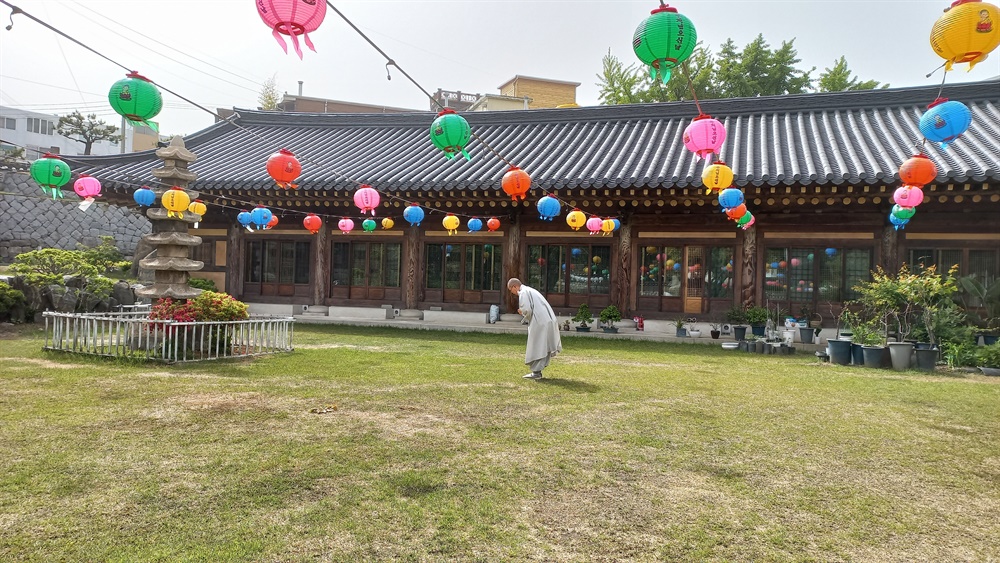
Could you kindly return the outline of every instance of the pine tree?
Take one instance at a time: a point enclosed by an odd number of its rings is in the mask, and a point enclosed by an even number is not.
[[[108,140],[112,142],[121,142],[124,136],[117,134],[118,128],[108,124],[102,120],[98,120],[96,114],[88,114],[85,118],[78,110],[68,115],[60,117],[57,127],[58,134],[85,145],[83,155],[90,155],[94,143],[101,140]]]

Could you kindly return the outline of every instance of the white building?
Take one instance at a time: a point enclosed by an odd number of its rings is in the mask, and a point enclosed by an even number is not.
[[[0,105],[0,150],[8,152],[20,147],[25,147],[24,159],[29,161],[37,159],[45,153],[68,155],[79,155],[84,153],[84,144],[61,135],[55,130],[59,120],[59,115],[42,113],[8,107]],[[93,143],[91,155],[108,155],[122,152],[120,143],[104,140]],[[129,148],[131,136],[126,136],[126,152],[131,152]]]

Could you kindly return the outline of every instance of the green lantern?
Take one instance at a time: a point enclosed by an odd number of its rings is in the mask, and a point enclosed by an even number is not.
[[[110,104],[114,110],[135,125],[144,125],[158,132],[158,128],[156,124],[149,121],[159,113],[163,105],[162,97],[157,87],[146,78],[133,71],[128,74],[126,78],[118,81],[111,87],[108,96]]]
[[[376,223],[373,219],[369,218],[364,220],[362,224],[363,231],[369,233],[374,231],[376,227]]]
[[[676,9],[663,4],[661,0],[661,7],[651,11],[651,15],[637,27],[633,37],[633,48],[637,57],[651,69],[651,76],[655,80],[658,76],[665,85],[671,77],[671,70],[686,61],[694,51],[697,41],[696,31],[691,21],[686,17],[678,13]]]
[[[71,175],[70,167],[56,155],[45,153],[43,157],[36,160],[31,164],[29,171],[31,176],[39,185],[45,194],[51,196],[55,199],[64,197],[60,188],[69,182]]]
[[[432,142],[436,147],[444,152],[447,159],[451,159],[460,152],[467,160],[472,160],[465,148],[471,138],[471,130],[467,121],[450,108],[445,108],[432,123],[430,129],[430,134]]]

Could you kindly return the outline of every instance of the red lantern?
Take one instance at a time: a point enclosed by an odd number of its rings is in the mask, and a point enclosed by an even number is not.
[[[745,204],[740,204],[739,206],[727,209],[726,213],[729,218],[733,220],[736,220],[742,217],[747,213],[747,209]]]
[[[272,154],[269,158],[266,166],[268,174],[274,179],[279,187],[287,189],[290,188],[294,189],[298,187],[298,184],[291,183],[301,174],[301,165],[291,152],[283,148],[277,152]]]
[[[360,209],[362,214],[370,211],[373,216],[375,215],[375,210],[378,206],[380,202],[380,196],[378,191],[368,185],[361,185],[354,195],[354,201],[356,206]]]
[[[314,214],[309,214],[304,218],[303,222],[303,226],[313,234],[317,234],[322,227],[322,222],[321,218]]]
[[[495,217],[491,217],[487,222],[488,231],[492,232],[497,230],[500,226],[500,221]]]
[[[266,223],[264,228],[267,229],[272,229],[278,224],[279,220],[277,216],[278,215],[272,215],[272,218]]]
[[[280,34],[290,35],[296,54],[302,59],[302,53],[297,36],[302,35],[307,48],[315,52],[315,48],[308,35],[317,29],[325,17],[327,5],[325,0],[256,0],[259,15],[266,25],[272,28],[272,34],[287,55],[287,46]]]
[[[901,182],[908,185],[923,186],[935,180],[937,176],[938,172],[936,165],[925,154],[917,154],[906,161],[900,166],[899,173]]]
[[[511,196],[513,201],[517,201],[519,197],[523,200],[530,189],[531,185],[531,179],[529,175],[519,168],[512,166],[502,179],[502,189],[506,194]]]

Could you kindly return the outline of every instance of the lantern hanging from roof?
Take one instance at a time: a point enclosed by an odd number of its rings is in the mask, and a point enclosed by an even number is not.
[[[719,204],[725,209],[732,208],[744,203],[744,195],[741,190],[734,188],[728,188],[719,193]]]
[[[265,229],[268,223],[272,220],[273,214],[269,209],[262,205],[259,205],[250,212],[251,223],[259,230]]]
[[[688,18],[678,13],[676,9],[665,5],[661,2],[661,6],[651,11],[651,15],[644,20],[635,30],[633,38],[633,48],[636,55],[643,63],[649,66],[653,80],[659,79],[666,84],[671,76],[671,70],[689,58],[696,47],[697,35],[695,28]]]
[[[373,216],[375,215],[375,210],[378,206],[380,202],[380,196],[377,190],[368,185],[363,184],[355,191],[354,198],[354,203],[360,210],[363,215],[370,211]]]
[[[585,214],[578,209],[574,208],[571,212],[567,214],[566,221],[570,227],[577,231],[586,224],[587,219]]]
[[[481,230],[483,226],[483,221],[475,217],[474,218],[469,219],[467,223],[468,230],[470,233],[477,232]]]
[[[903,219],[891,214],[889,216],[889,220],[896,230],[904,229],[906,224],[909,222],[909,219]]]
[[[935,180],[938,172],[935,164],[925,155],[921,153],[912,157],[906,161],[900,166],[899,173],[900,179],[904,184],[916,186],[923,186]]]
[[[161,197],[161,204],[168,212],[167,216],[172,217],[183,218],[183,212],[187,210],[191,202],[190,198],[186,192],[178,186],[175,186],[164,192]]]
[[[603,225],[603,221],[597,216],[593,216],[587,220],[586,225],[591,235],[596,234],[600,232]]]
[[[465,147],[471,139],[471,129],[466,119],[459,115],[452,108],[445,108],[438,115],[429,128],[432,142],[436,147],[444,152],[446,159],[452,159],[457,154],[461,154],[468,160],[472,160]]]
[[[561,205],[559,200],[552,196],[546,195],[539,199],[536,205],[541,219],[550,221],[561,212]]]
[[[708,115],[702,113],[692,121],[686,128],[683,134],[683,140],[686,148],[694,153],[700,158],[707,158],[713,154],[718,154],[726,138],[726,130],[722,123]]]
[[[196,199],[192,201],[188,207],[188,211],[193,214],[197,215],[199,220],[194,223],[194,228],[199,228],[200,219],[207,213],[207,206],[200,199]]]
[[[602,236],[609,236],[615,229],[615,225],[613,220],[609,219],[602,219],[601,230]]]
[[[928,106],[928,110],[920,117],[919,128],[924,137],[931,141],[939,142],[942,148],[947,148],[948,144],[960,136],[969,128],[972,118],[971,111],[963,103],[956,101],[950,101],[945,98],[938,98]]]
[[[353,220],[349,218],[341,218],[338,223],[338,227],[342,232],[344,234],[348,234],[354,229],[355,225]]]
[[[976,0],[956,0],[933,25],[930,36],[930,43],[934,51],[946,61],[945,70],[950,71],[954,64],[969,63],[969,70],[986,58],[988,54],[1000,45],[1000,8],[992,4]]]
[[[732,169],[722,161],[717,161],[706,167],[702,176],[703,183],[706,188],[706,194],[711,194],[712,190],[720,190],[728,188],[732,185],[734,178],[734,173]]]
[[[272,29],[272,35],[287,55],[287,45],[281,35],[291,36],[294,51],[301,59],[303,55],[297,37],[301,35],[307,47],[315,53],[316,50],[308,34],[316,30],[324,20],[327,7],[325,0],[257,0],[258,13],[264,23]]]
[[[385,230],[391,230],[394,226],[394,220],[390,218],[387,217],[382,219],[381,224],[382,228]]]
[[[621,221],[617,218],[613,218],[612,221],[614,225],[614,229],[615,231],[619,230],[621,226]]]
[[[265,230],[273,229],[274,227],[278,225],[279,221],[279,220],[278,216],[272,213],[272,216],[265,226]]]
[[[897,204],[893,206],[891,211],[891,215],[899,219],[911,219],[915,214],[915,208],[909,207],[904,207]]]
[[[155,192],[147,186],[142,186],[134,191],[133,196],[135,202],[141,207],[150,207],[155,203],[156,197]]]
[[[519,198],[523,200],[530,189],[531,185],[531,178],[526,172],[519,168],[512,166],[504,175],[501,182],[503,191],[512,197],[512,200],[516,202]]]
[[[497,231],[501,225],[500,220],[495,217],[491,217],[487,222],[487,227],[489,232]]]
[[[404,209],[403,214],[404,219],[409,222],[413,226],[419,226],[425,216],[424,210],[415,204],[411,204]]]
[[[912,186],[903,186],[895,190],[893,197],[893,202],[903,207],[916,207],[922,203],[924,195],[922,190],[920,187]]]
[[[79,206],[80,210],[86,210],[89,206],[93,204],[95,198],[101,195],[101,190],[102,186],[98,180],[86,174],[81,174],[74,184],[74,190],[77,195],[83,199]]]
[[[266,165],[267,172],[275,181],[278,186],[284,189],[295,189],[299,186],[293,182],[301,173],[301,164],[291,151],[283,148],[272,154],[268,159]]]
[[[738,220],[744,216],[748,212],[745,204],[741,203],[740,205],[730,208],[726,209],[725,213],[729,219],[734,220]]]
[[[310,213],[303,220],[303,226],[312,234],[317,234],[322,227],[322,219],[318,216],[314,214]]]
[[[736,221],[738,226],[745,230],[752,226],[755,222],[755,217],[748,211]]]
[[[449,213],[442,220],[442,224],[447,231],[449,235],[453,235],[457,233],[457,230],[460,225],[460,221],[458,217],[453,214]]]
[[[56,155],[45,153],[42,158],[33,161],[29,169],[30,175],[41,188],[46,195],[50,195],[54,199],[63,198],[61,187],[67,184],[71,178],[71,171],[69,165],[63,161]]]
[[[111,87],[108,95],[109,103],[116,112],[134,125],[144,125],[157,132],[159,127],[154,123],[149,121],[159,113],[163,106],[162,95],[156,86],[148,79],[133,71],[127,74],[126,78],[118,81]]]
[[[244,209],[237,215],[237,219],[240,224],[250,230],[250,226],[253,222],[251,218],[251,213]]]
[[[362,223],[362,228],[364,232],[369,233],[373,232],[377,226],[376,221],[370,218],[366,218]]]

